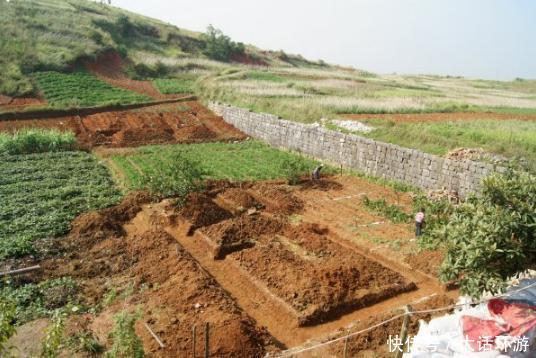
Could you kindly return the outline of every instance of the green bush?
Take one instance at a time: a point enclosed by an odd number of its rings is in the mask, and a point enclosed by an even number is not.
[[[178,152],[166,161],[159,161],[149,170],[140,174],[139,181],[136,186],[150,191],[153,195],[165,197],[174,197],[178,199],[180,204],[184,200],[189,193],[201,189],[202,185],[203,173],[199,165],[196,161],[185,156],[184,153]]]
[[[145,356],[142,342],[135,332],[135,324],[141,313],[131,314],[126,311],[122,311],[115,316],[115,324],[114,329],[110,334],[113,340],[113,345],[110,351],[106,353],[106,358],[116,358],[120,357],[131,358],[141,358]]]
[[[394,223],[406,223],[411,221],[412,215],[408,214],[404,212],[396,205],[392,205],[387,203],[385,199],[379,199],[377,200],[371,199],[366,196],[364,196],[362,200],[363,204],[368,208],[377,213],[385,217],[390,219]]]
[[[206,33],[202,35],[202,38],[205,42],[204,54],[210,58],[219,61],[228,62],[233,55],[245,53],[245,46],[241,43],[235,43],[227,36],[223,34],[221,30],[217,29],[210,25],[207,29]]]
[[[0,297],[0,357],[10,349],[4,345],[15,332],[14,322],[15,318],[15,312],[16,306],[12,301],[8,300],[1,296]]]
[[[67,151],[73,149],[76,143],[76,138],[73,132],[61,132],[54,129],[50,130],[46,129],[25,129],[14,134],[0,133],[0,153],[15,154],[24,154],[48,152]]]
[[[280,171],[284,176],[290,185],[294,185],[298,184],[300,180],[300,176],[307,173],[310,169],[307,162],[303,161],[300,157],[296,156],[290,156],[284,158],[280,163]]]
[[[432,233],[433,239],[444,244],[446,249],[446,257],[439,270],[442,281],[458,281],[463,294],[479,297],[484,290],[494,293],[500,292],[505,286],[505,280],[514,274],[532,267],[536,261],[536,239],[535,235],[536,219],[536,177],[529,173],[512,169],[503,174],[494,174],[484,180],[481,195],[471,197],[464,203],[455,208],[449,220]]]

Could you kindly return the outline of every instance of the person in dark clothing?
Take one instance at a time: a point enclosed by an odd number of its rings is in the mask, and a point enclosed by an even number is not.
[[[323,167],[323,164],[321,164],[315,168],[312,173],[312,180],[319,180],[320,178],[320,173]]]
[[[418,237],[422,235],[422,230],[425,224],[425,209],[423,208],[421,208],[419,212],[416,214],[415,218],[416,232],[416,236]]]

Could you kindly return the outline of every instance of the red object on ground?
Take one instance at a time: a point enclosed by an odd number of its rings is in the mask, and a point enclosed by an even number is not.
[[[533,306],[520,303],[510,303],[501,299],[493,299],[488,302],[488,309],[493,319],[489,320],[482,319],[470,316],[462,316],[462,325],[464,337],[466,337],[467,341],[476,352],[479,349],[478,342],[487,337],[493,337],[490,341],[494,342],[495,337],[502,335],[513,337],[520,337],[532,329],[536,327],[536,306]]]

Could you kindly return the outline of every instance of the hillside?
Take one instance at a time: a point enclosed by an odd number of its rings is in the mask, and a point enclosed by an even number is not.
[[[94,59],[100,54],[113,50],[128,58],[133,69],[137,63],[153,67],[158,63],[169,66],[168,71],[178,71],[196,68],[200,69],[218,67],[219,63],[213,63],[203,53],[207,46],[206,40],[198,33],[184,30],[157,20],[138,15],[115,7],[84,0],[14,0],[0,2],[0,30],[3,35],[0,41],[0,73],[0,94],[11,96],[27,96],[35,93],[36,89],[31,74],[38,71],[65,71],[73,68],[82,59]],[[245,51],[231,58],[237,63],[241,62],[268,65],[297,65],[320,66],[297,56],[289,56],[283,53],[261,51],[251,46],[245,46]]]
[[[215,29],[205,33],[197,33],[111,6],[85,0],[16,0],[0,3],[0,31],[5,34],[0,40],[0,113],[15,110],[74,108],[150,102],[187,93],[194,93],[204,102],[214,100],[258,111],[271,113],[290,120],[309,123],[320,122],[331,129],[354,132],[351,121],[360,120],[370,129],[358,134],[440,155],[461,147],[479,148],[508,157],[522,157],[531,161],[536,155],[535,121],[536,115],[536,80],[518,78],[512,81],[496,81],[447,76],[425,75],[380,75],[360,70],[310,61],[298,55],[289,55],[281,51],[263,51],[253,46],[237,43]],[[409,119],[394,114],[410,115]]]

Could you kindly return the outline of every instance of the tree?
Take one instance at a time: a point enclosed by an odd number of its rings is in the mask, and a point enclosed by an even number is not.
[[[519,170],[511,169],[503,174],[494,174],[484,180],[482,193],[478,196],[473,196],[456,208],[448,221],[433,233],[434,240],[446,243],[446,256],[440,270],[440,276],[443,281],[458,280],[463,294],[479,297],[484,290],[493,293],[500,292],[505,286],[505,279],[528,268],[536,262],[536,178],[533,174]]]
[[[242,43],[236,43],[234,42],[220,30],[215,28],[211,25],[209,25],[206,33],[202,35],[202,38],[205,43],[205,47],[203,53],[210,58],[219,61],[227,62],[231,59],[232,55],[245,53],[245,45]]]

